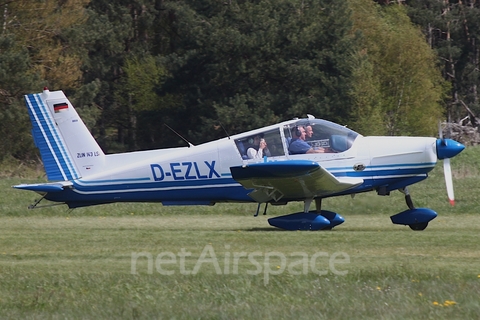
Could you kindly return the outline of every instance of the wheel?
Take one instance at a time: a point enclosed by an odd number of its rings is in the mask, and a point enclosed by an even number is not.
[[[421,223],[413,224],[409,225],[410,228],[415,231],[420,231],[425,230],[428,225],[428,222],[423,222],[425,223]]]

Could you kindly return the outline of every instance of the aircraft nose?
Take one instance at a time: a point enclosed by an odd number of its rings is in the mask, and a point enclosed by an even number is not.
[[[440,161],[441,160],[454,157],[465,149],[464,145],[454,140],[450,139],[437,139],[436,142],[437,157]]]

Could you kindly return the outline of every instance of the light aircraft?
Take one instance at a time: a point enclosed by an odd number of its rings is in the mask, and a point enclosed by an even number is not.
[[[12,186],[18,189],[34,191],[43,196],[28,208],[35,208],[43,198],[73,208],[118,202],[160,202],[164,205],[210,205],[223,202],[258,202],[257,215],[262,204],[281,205],[294,201],[304,201],[304,212],[269,218],[269,225],[288,230],[321,230],[332,229],[345,221],[338,213],[321,209],[322,198],[376,191],[378,195],[389,195],[391,191],[398,190],[404,193],[408,209],[390,217],[394,224],[408,225],[412,230],[423,230],[438,214],[429,208],[415,208],[407,187],[425,179],[440,158],[444,160],[448,195],[452,204],[454,199],[449,159],[462,151],[465,147],[456,141],[443,138],[421,137],[363,136],[343,126],[308,115],[306,119],[294,119],[199,145],[183,147],[105,155],[70,102],[62,91],[50,91],[45,87],[43,92],[24,96],[33,127],[32,134],[36,145],[40,151],[49,183],[23,184]],[[305,128],[313,129],[313,136],[307,142],[312,150],[323,150],[323,153],[290,154],[289,148],[298,135],[302,135]],[[262,151],[259,156],[257,141],[259,137],[264,138]],[[309,210],[313,201],[317,210]]]

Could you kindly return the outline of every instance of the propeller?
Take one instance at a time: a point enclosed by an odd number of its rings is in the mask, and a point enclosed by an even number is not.
[[[458,154],[465,148],[464,145],[453,140],[443,138],[443,133],[440,122],[439,125],[439,139],[437,139],[437,159],[443,159],[443,166],[447,192],[450,204],[453,206],[455,202],[454,198],[454,194],[450,158]]]
[[[452,176],[451,167],[449,158],[445,158],[443,163],[445,180],[446,184],[448,198],[451,205],[454,206],[455,203],[454,198],[454,194]]]

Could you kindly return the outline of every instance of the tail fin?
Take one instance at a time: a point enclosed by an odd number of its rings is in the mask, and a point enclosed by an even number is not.
[[[49,181],[64,181],[76,179],[90,175],[102,169],[105,157],[104,153],[87,128],[70,102],[62,91],[50,92],[46,87],[42,93],[24,95],[32,124],[32,134],[36,145],[39,149],[47,175]]]

